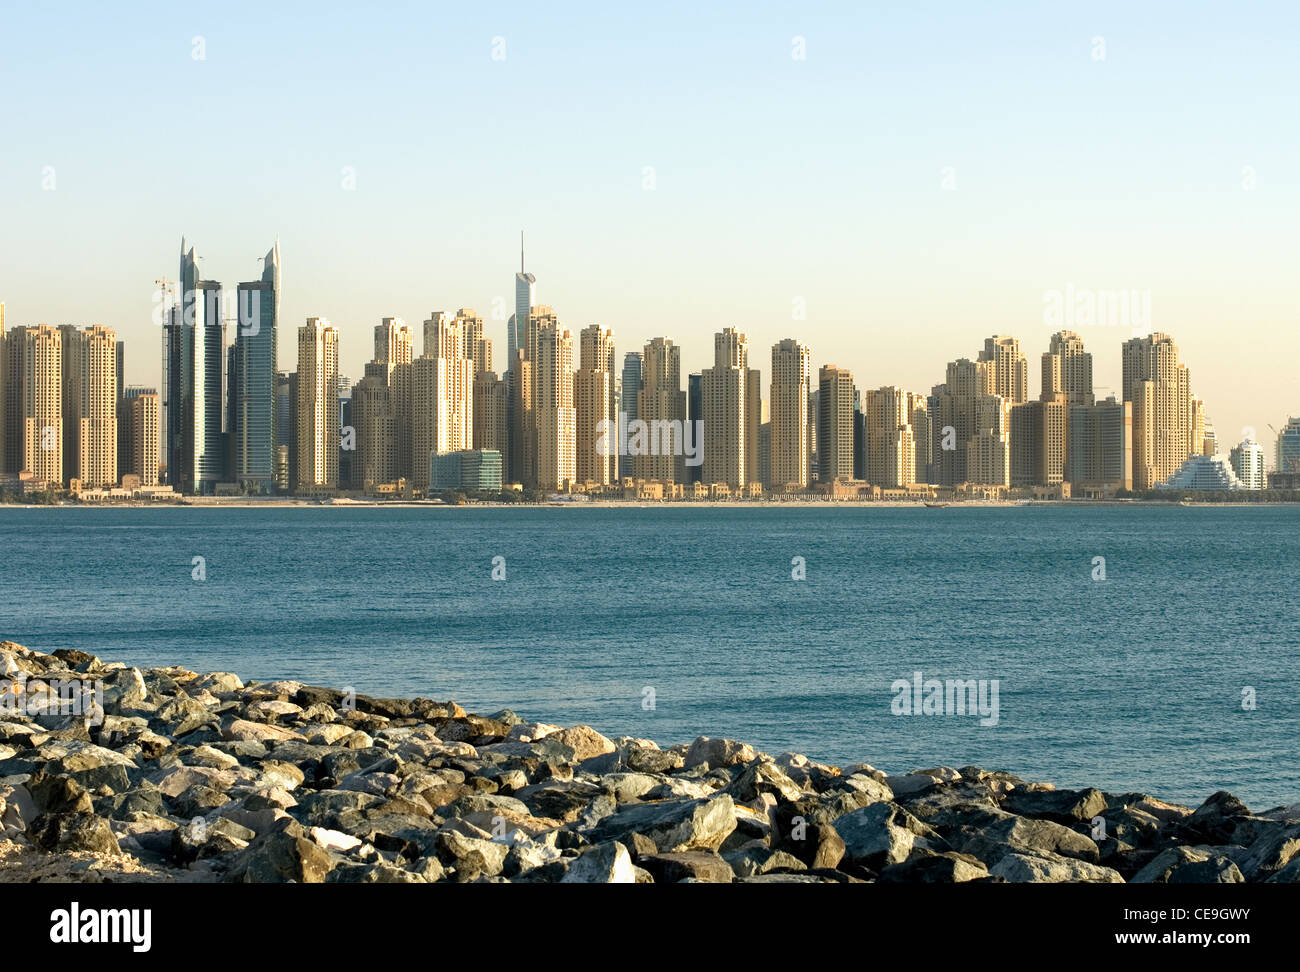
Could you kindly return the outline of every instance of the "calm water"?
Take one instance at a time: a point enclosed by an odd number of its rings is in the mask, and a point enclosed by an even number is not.
[[[526,717],[675,742],[706,734],[742,738],[773,754],[789,749],[832,762],[866,761],[892,772],[927,766],[976,764],[1067,785],[1141,790],[1189,803],[1227,787],[1258,809],[1300,800],[1300,678],[1297,673],[1300,508],[762,509],[0,509],[0,636],[45,650],[69,646],[131,663],[234,671],[246,678],[288,677],[375,694],[452,698],[479,712],[509,706]],[[927,677],[999,679],[999,724],[988,728],[969,716],[894,716],[889,684],[918,670]],[[806,558],[807,580],[791,580],[791,559]],[[493,557],[505,557],[506,581],[491,580]],[[195,556],[206,558],[207,580],[190,577]],[[1242,710],[1244,686],[1255,689],[1257,709]],[[1092,579],[1095,556],[1105,557],[1106,581]],[[646,687],[654,689],[654,709],[642,706]]]

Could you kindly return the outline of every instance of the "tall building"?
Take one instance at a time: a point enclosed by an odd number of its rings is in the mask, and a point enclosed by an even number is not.
[[[1300,472],[1300,418],[1291,417],[1284,428],[1277,435],[1275,454],[1275,471],[1283,473],[1293,473]]]
[[[763,480],[771,489],[785,489],[788,485],[801,489],[808,485],[809,447],[807,432],[809,397],[811,393],[811,353],[809,347],[793,339],[784,339],[773,346],[769,404],[770,408],[768,478]]]
[[[1092,355],[1084,350],[1084,343],[1077,333],[1069,331],[1062,331],[1053,335],[1050,341],[1049,350],[1042,355],[1042,388],[1040,398],[1043,402],[1061,398],[1069,405],[1092,404],[1094,400],[1092,368]]]
[[[401,318],[389,317],[381,320],[374,330],[374,355],[372,361],[366,365],[365,376],[375,378],[388,387],[388,408],[391,413],[391,441],[382,444],[384,448],[391,451],[391,465],[388,478],[376,482],[389,482],[401,477],[410,477],[413,472],[413,331]],[[373,388],[371,390],[367,408],[373,405]]]
[[[472,361],[472,375],[493,370],[492,346],[491,340],[486,337],[484,322],[473,308],[459,308],[456,313],[456,319],[462,323],[464,335],[465,356]]]
[[[200,278],[196,249],[187,250],[182,239],[179,301],[169,308],[169,318],[164,325],[164,422],[166,430],[166,462],[169,481],[178,492],[186,494],[211,494],[225,475],[226,456],[223,417],[225,345],[221,284]]]
[[[926,396],[894,386],[867,391],[862,406],[864,417],[864,437],[867,453],[865,474],[867,482],[884,487],[896,488],[928,480],[930,448],[929,406]]]
[[[533,274],[525,272],[523,234],[521,230],[520,271],[514,276],[515,312],[508,321],[507,334],[507,363],[505,377],[507,383],[508,411],[507,422],[510,447],[504,459],[507,463],[505,477],[510,482],[532,482],[535,478],[534,458],[535,430],[529,427],[532,395],[531,383],[534,377],[531,355],[526,348],[527,338],[532,321],[532,310],[536,303],[536,279]]]
[[[1025,355],[1020,351],[1018,341],[1014,338],[996,335],[986,339],[984,349],[977,360],[986,364],[988,386],[985,391],[1002,397],[1012,405],[1028,401],[1027,366]]]
[[[16,448],[12,468],[14,472],[27,471],[37,480],[46,482],[56,487],[62,485],[65,429],[63,415],[63,336],[59,328],[47,325],[14,327],[6,339],[6,385],[12,393],[8,400],[7,411],[11,435],[7,437]]]
[[[1188,368],[1180,364],[1177,347],[1168,335],[1158,333],[1128,340],[1123,346],[1122,375],[1124,401],[1132,401],[1134,439],[1133,462],[1134,490],[1148,490],[1172,477],[1194,451],[1192,400]]]
[[[976,409],[979,398],[988,393],[992,386],[989,363],[962,358],[947,365],[945,383],[934,387],[928,402],[932,429],[932,456],[930,481],[949,487],[970,480],[968,465],[968,450],[970,442],[978,433]]]
[[[276,488],[279,493],[290,493],[297,481],[297,443],[296,439],[297,417],[296,373],[281,372],[276,376],[277,455]]]
[[[78,480],[84,488],[110,487],[118,482],[117,439],[117,340],[112,329],[97,325],[81,331],[69,326],[61,328],[62,350],[64,481]]]
[[[1111,397],[1101,402],[1068,406],[1068,420],[1066,477],[1071,484],[1072,496],[1111,495],[1118,490],[1131,490],[1133,486],[1133,436],[1132,403]]]
[[[118,427],[117,440],[117,459],[116,482],[120,482],[122,475],[129,471],[130,455],[123,452],[122,426],[124,422],[123,410],[124,406],[123,398],[125,391],[125,341],[117,340],[115,350],[115,370],[117,423]]]
[[[642,383],[642,355],[637,352],[627,352],[624,357],[620,391],[620,408],[629,423],[639,417],[638,406],[638,396]]]
[[[819,483],[832,483],[837,480],[852,480],[854,473],[854,449],[853,440],[855,391],[851,372],[832,365],[824,365],[819,372],[819,385],[816,397],[817,407],[816,427]]]
[[[507,382],[491,370],[478,372],[475,376],[472,400],[473,410],[473,449],[495,451],[501,454],[503,469],[508,467],[509,438],[508,433],[508,417],[509,399]]]
[[[128,457],[125,472],[138,476],[141,485],[157,485],[159,480],[160,407],[158,394],[154,388],[132,387],[126,389],[121,401],[123,414],[119,418],[119,424],[128,428]]]
[[[13,472],[6,444],[8,440],[8,402],[10,379],[7,371],[6,362],[5,304],[0,301],[0,474]]]
[[[398,477],[398,456],[395,413],[392,404],[390,387],[383,372],[387,369],[381,364],[373,361],[366,365],[366,375],[353,386],[351,398],[351,418],[355,433],[355,453],[352,472],[352,486],[366,491],[374,485],[394,482]]]
[[[235,369],[232,434],[234,467],[229,472],[246,493],[269,495],[274,491],[278,429],[276,406],[278,311],[280,304],[280,260],[278,240],[263,258],[263,271],[260,280],[240,283],[237,289],[238,326],[234,348]]]
[[[535,291],[536,279],[533,274],[524,271],[524,256],[523,235],[521,231],[520,271],[515,275],[515,313],[510,320],[508,330],[507,356],[512,368],[516,357],[516,353],[524,349],[530,320],[531,309],[535,303]]]
[[[580,348],[579,367],[575,373],[573,395],[576,418],[576,480],[581,483],[614,484],[618,477],[618,423],[615,387],[615,351],[612,331],[597,324],[592,324],[580,331]]]
[[[574,407],[574,350],[572,332],[561,327],[552,317],[536,328],[530,342],[535,348],[535,371],[532,427],[535,433],[536,451],[534,482],[542,489],[560,489],[572,484],[577,477],[576,456],[576,411]]]
[[[428,489],[432,455],[471,449],[473,437],[473,362],[465,356],[465,321],[435,311],[424,323],[424,346],[422,356],[413,363],[412,400],[412,482],[418,489]]]
[[[1067,460],[1067,437],[1070,406],[1065,392],[1052,399],[1026,402],[1011,406],[1011,486],[1058,486],[1065,480]]]
[[[715,335],[714,367],[702,371],[701,383],[704,430],[702,477],[706,484],[721,483],[736,489],[746,487],[751,464],[747,449],[750,445],[749,420],[758,411],[749,405],[750,381],[747,354],[747,338],[733,328],[729,327]],[[753,448],[757,450],[757,422],[755,422]],[[753,469],[757,467],[757,455],[753,459]]]
[[[340,438],[338,400],[338,331],[324,318],[311,318],[298,330],[297,447],[298,454],[296,490],[301,493],[334,490],[338,484],[338,450]]]
[[[1267,487],[1264,450],[1261,445],[1253,439],[1247,438],[1230,450],[1229,459],[1233,470],[1245,489],[1261,490]]]
[[[702,373],[689,373],[687,380],[687,405],[686,418],[693,437],[693,443],[697,449],[702,448],[702,437],[699,431],[703,428]],[[702,482],[702,465],[698,460],[689,465],[685,465],[685,481],[689,483]]]
[[[1011,455],[1010,417],[1011,403],[1001,395],[985,394],[978,397],[975,404],[975,421],[977,432],[967,445],[967,481],[979,484],[1009,486],[1011,473],[1010,459]]]
[[[629,436],[629,451],[641,453],[629,457],[630,475],[640,479],[679,483],[686,482],[685,446],[687,403],[681,382],[680,349],[672,340],[665,337],[656,337],[644,346],[639,377],[641,384],[637,399],[638,419],[646,428],[645,448],[639,448],[633,436]],[[693,446],[698,447],[695,426],[690,431]]]

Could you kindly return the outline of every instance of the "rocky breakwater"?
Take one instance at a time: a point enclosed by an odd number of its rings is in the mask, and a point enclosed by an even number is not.
[[[1224,791],[1193,810],[1142,794],[1063,789],[973,767],[929,769],[893,776],[865,764],[830,767],[792,753],[769,757],[740,742],[708,737],[665,749],[646,739],[607,738],[593,729],[524,722],[511,712],[472,715],[453,702],[372,698],[286,681],[245,684],[233,674],[134,668],[70,650],[44,655],[4,641],[4,708],[0,715],[0,879],[293,882],[968,882],[1294,882],[1300,879],[1300,805],[1255,813]],[[69,685],[88,685],[85,711],[71,711]],[[53,685],[61,705],[42,704]]]

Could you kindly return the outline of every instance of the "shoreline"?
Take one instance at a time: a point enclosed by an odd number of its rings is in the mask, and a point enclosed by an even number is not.
[[[823,765],[791,752],[769,757],[741,741],[703,737],[663,748],[651,740],[604,736],[592,727],[525,722],[508,710],[479,716],[450,701],[373,698],[291,681],[245,682],[232,673],[197,673],[176,666],[141,669],[67,649],[47,655],[8,641],[0,643],[8,693],[0,724],[0,880],[301,883],[675,883],[680,881],[781,883],[1300,883],[1300,803],[1256,813],[1222,790],[1194,810],[1144,794],[1064,789],[976,766],[940,767],[890,775],[865,763]],[[41,693],[53,686],[80,711],[50,711]]]
[[[182,502],[130,503],[64,503],[50,504],[0,503],[0,510],[101,509],[398,509],[682,509],[718,508],[766,510],[783,509],[876,509],[1049,508],[1264,508],[1300,506],[1300,501],[1233,502],[1123,499],[1119,500],[972,500],[943,501],[942,507],[928,507],[921,501],[849,501],[818,499],[778,501],[693,500],[655,501],[620,500],[552,501],[537,503],[509,503],[473,502],[457,505],[425,500],[383,500],[375,501],[346,499],[329,502],[276,498],[264,500],[194,498]]]

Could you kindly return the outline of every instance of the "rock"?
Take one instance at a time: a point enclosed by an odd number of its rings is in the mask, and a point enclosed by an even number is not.
[[[933,832],[902,808],[893,803],[876,803],[844,815],[834,822],[834,828],[844,843],[844,859],[876,871],[886,865],[899,863],[907,859],[911,852],[916,838]]]
[[[656,883],[675,883],[686,880],[708,883],[731,883],[737,875],[730,863],[715,852],[709,851],[692,851],[651,855],[640,859],[639,866],[651,874]],[[788,858],[801,868],[801,863]]]
[[[1011,883],[1123,883],[1123,878],[1115,870],[1076,859],[1056,855],[1046,856],[1034,856],[1012,852],[1004,855],[988,872],[993,876],[1000,877]]]
[[[706,763],[713,768],[751,762],[755,757],[755,751],[747,744],[727,739],[703,737],[698,738],[691,744],[684,757],[684,766],[689,769]]]
[[[232,740],[248,740],[261,742],[296,741],[305,741],[303,736],[291,730],[267,724],[240,719],[235,719],[222,726],[221,734],[223,739]]]
[[[974,834],[959,849],[978,858],[992,869],[1006,854],[1015,853],[1045,856],[1058,855],[1096,864],[1099,859],[1099,848],[1090,838],[1051,821],[1018,817],[1011,815],[998,816],[986,812],[985,817],[989,822],[975,828]]]
[[[1293,824],[1264,835],[1254,842],[1241,862],[1240,868],[1245,877],[1251,881],[1267,881],[1275,874],[1286,867],[1300,855],[1300,824]]]
[[[561,883],[635,883],[632,861],[627,848],[616,840],[597,844],[584,850],[569,866],[564,876],[560,879]]]
[[[807,865],[790,853],[780,850],[773,850],[758,842],[752,842],[743,848],[722,855],[736,877],[748,877],[778,869],[798,871],[807,870]],[[647,863],[646,867],[658,876],[653,867]],[[659,855],[663,857],[674,857],[679,855]]]
[[[773,761],[759,759],[746,766],[743,772],[724,788],[724,792],[729,793],[737,803],[748,803],[757,799],[763,794],[771,794],[785,801],[797,801],[803,794],[803,790],[781,770]]]
[[[41,815],[34,820],[27,830],[27,835],[34,845],[47,852],[85,851],[105,855],[117,856],[122,853],[108,821],[87,812],[55,812]]]
[[[802,830],[803,837],[788,836],[780,842],[779,846],[793,855],[806,866],[812,868],[836,868],[846,854],[846,844],[833,824],[814,824],[806,827]]]
[[[444,831],[437,836],[436,841],[440,859],[444,864],[455,868],[459,874],[480,874],[495,875],[501,873],[509,848],[504,844],[485,839],[467,837],[454,831]]]
[[[884,867],[879,873],[878,882],[883,883],[957,883],[988,878],[989,872],[982,862],[970,855],[954,852],[918,855],[900,863]]]
[[[1161,851],[1131,879],[1131,883],[1241,883],[1246,880],[1241,871],[1230,857],[1207,848],[1181,845],[1167,848]]]
[[[333,867],[333,861],[328,852],[307,837],[301,827],[290,820],[278,822],[275,829],[258,838],[243,851],[229,872],[228,879],[247,883],[323,883]]]
[[[639,833],[649,838],[659,852],[674,852],[692,850],[716,850],[737,825],[734,804],[730,795],[723,794],[709,799],[664,801],[655,803],[622,805],[616,812],[600,821],[591,831],[590,838],[593,842],[615,839],[623,840],[633,833]]]
[[[614,752],[615,747],[613,742],[587,725],[580,725],[554,733],[550,737],[573,748],[575,760],[580,761],[604,754]]]
[[[1052,820],[1067,826],[1083,821],[1089,821],[1107,809],[1107,802],[1103,793],[1095,788],[1076,791],[1062,790],[1042,792],[1013,791],[1004,798],[1002,805],[1003,809],[1022,816]]]
[[[1252,817],[1245,804],[1227,791],[1218,791],[1212,795],[1194,812],[1182,821],[1183,827],[1191,834],[1203,838],[1210,843],[1222,844],[1230,842],[1243,819]]]

